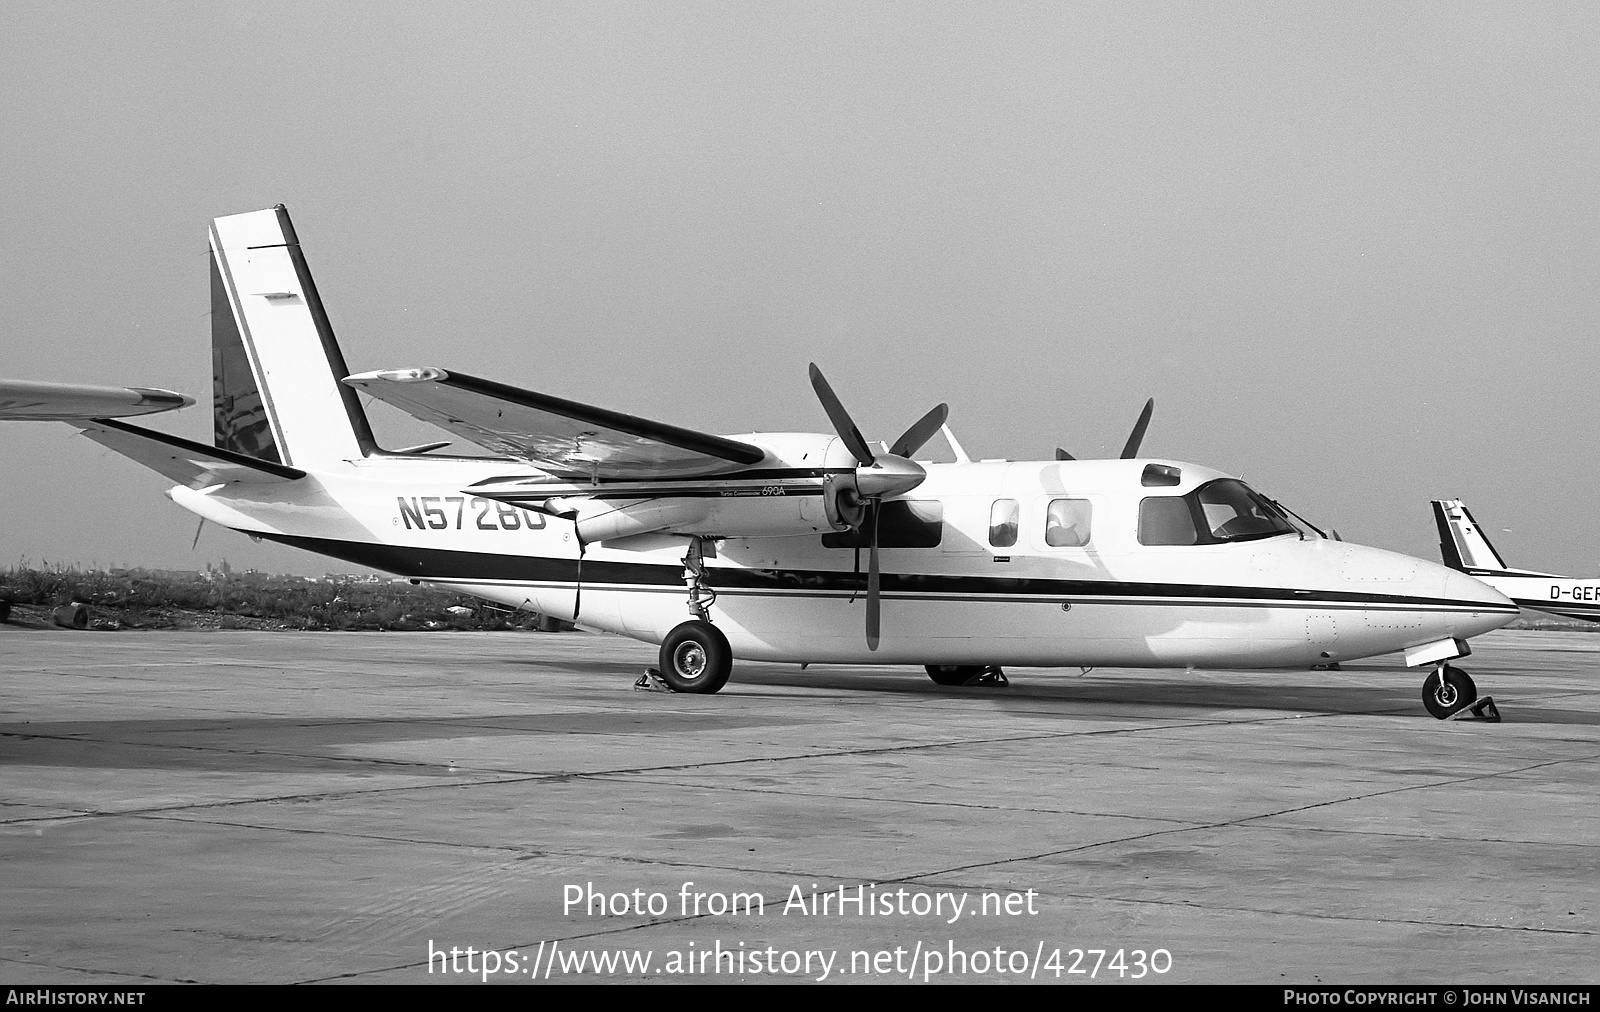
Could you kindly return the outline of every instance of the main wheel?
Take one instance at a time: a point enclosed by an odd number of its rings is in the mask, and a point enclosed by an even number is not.
[[[709,694],[717,692],[728,681],[732,663],[731,650],[724,635],[712,625],[702,620],[689,620],[675,627],[661,643],[659,658],[659,669],[663,679],[675,692]]]
[[[972,665],[926,665],[925,669],[932,680],[937,684],[944,686],[956,686],[963,685],[974,676],[979,674],[984,670],[982,666]]]
[[[1445,719],[1477,700],[1476,687],[1471,677],[1463,670],[1447,665],[1442,668],[1443,675],[1437,670],[1425,680],[1422,695],[1423,702],[1429,713],[1437,719]]]

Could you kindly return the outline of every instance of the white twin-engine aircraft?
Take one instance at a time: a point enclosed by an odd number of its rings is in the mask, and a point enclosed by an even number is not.
[[[1148,408],[1122,460],[971,461],[950,438],[957,463],[919,463],[910,458],[945,423],[941,404],[889,445],[867,442],[815,365],[810,379],[836,432],[709,435],[433,367],[348,372],[284,207],[218,218],[211,229],[215,447],[147,430],[111,417],[181,405],[187,398],[163,391],[0,385],[0,417],[65,418],[91,438],[167,476],[172,501],[226,528],[660,645],[660,677],[677,692],[715,693],[728,679],[733,658],[783,662],[922,665],[939,685],[1003,683],[1000,665],[1305,668],[1402,650],[1409,665],[1432,665],[1424,699],[1437,717],[1469,704],[1444,662],[1469,653],[1465,639],[1508,623],[1518,609],[1483,583],[1434,563],[1333,540],[1237,479],[1191,463],[1135,458]],[[376,445],[357,391],[387,402],[486,451],[473,456],[440,455],[441,443],[389,452]]]
[[[1501,592],[1520,607],[1570,618],[1600,622],[1600,578],[1579,579],[1508,567],[1465,505],[1461,500],[1436,500],[1431,503],[1439,533],[1442,558],[1448,567],[1470,575]]]

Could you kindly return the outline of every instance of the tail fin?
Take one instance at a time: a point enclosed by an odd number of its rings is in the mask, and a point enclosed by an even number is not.
[[[1508,568],[1461,500],[1437,501],[1431,502],[1440,539],[1441,554],[1446,566],[1461,571],[1508,571]]]
[[[376,450],[370,426],[355,391],[339,382],[349,374],[284,205],[270,209],[216,218],[210,231],[215,446],[275,464],[312,469],[362,457]]]

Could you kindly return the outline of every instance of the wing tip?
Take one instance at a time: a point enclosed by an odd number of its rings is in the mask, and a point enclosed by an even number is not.
[[[357,386],[376,381],[405,383],[436,382],[449,379],[450,375],[446,370],[435,367],[417,367],[411,368],[374,370],[347,376],[341,381],[346,385]]]
[[[129,388],[140,396],[139,406],[151,406],[152,412],[171,410],[192,406],[197,403],[196,398],[177,392],[159,388],[133,387]]]

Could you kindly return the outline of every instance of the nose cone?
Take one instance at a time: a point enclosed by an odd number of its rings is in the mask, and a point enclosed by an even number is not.
[[[879,454],[872,465],[859,467],[856,472],[857,483],[862,497],[885,497],[905,493],[917,487],[926,478],[926,472],[922,466],[906,458],[891,454]]]
[[[1481,634],[1506,625],[1520,614],[1518,607],[1501,593],[1492,587],[1463,573],[1446,569],[1444,596],[1453,601],[1480,605],[1484,610],[1463,614],[1459,620],[1464,630],[1455,634],[1464,638]]]
[[[1500,611],[1509,606],[1515,607],[1511,601],[1500,592],[1491,586],[1463,573],[1446,569],[1444,596],[1454,601],[1480,603]]]
[[[1330,563],[1338,559],[1338,585],[1355,600],[1369,601],[1367,621],[1369,640],[1363,649],[1378,653],[1386,642],[1393,641],[1386,649],[1402,649],[1437,638],[1452,637],[1467,639],[1506,625],[1520,614],[1516,606],[1496,590],[1468,576],[1439,564],[1379,549],[1345,543],[1342,558],[1337,547],[1321,541],[1310,550],[1323,553]]]

